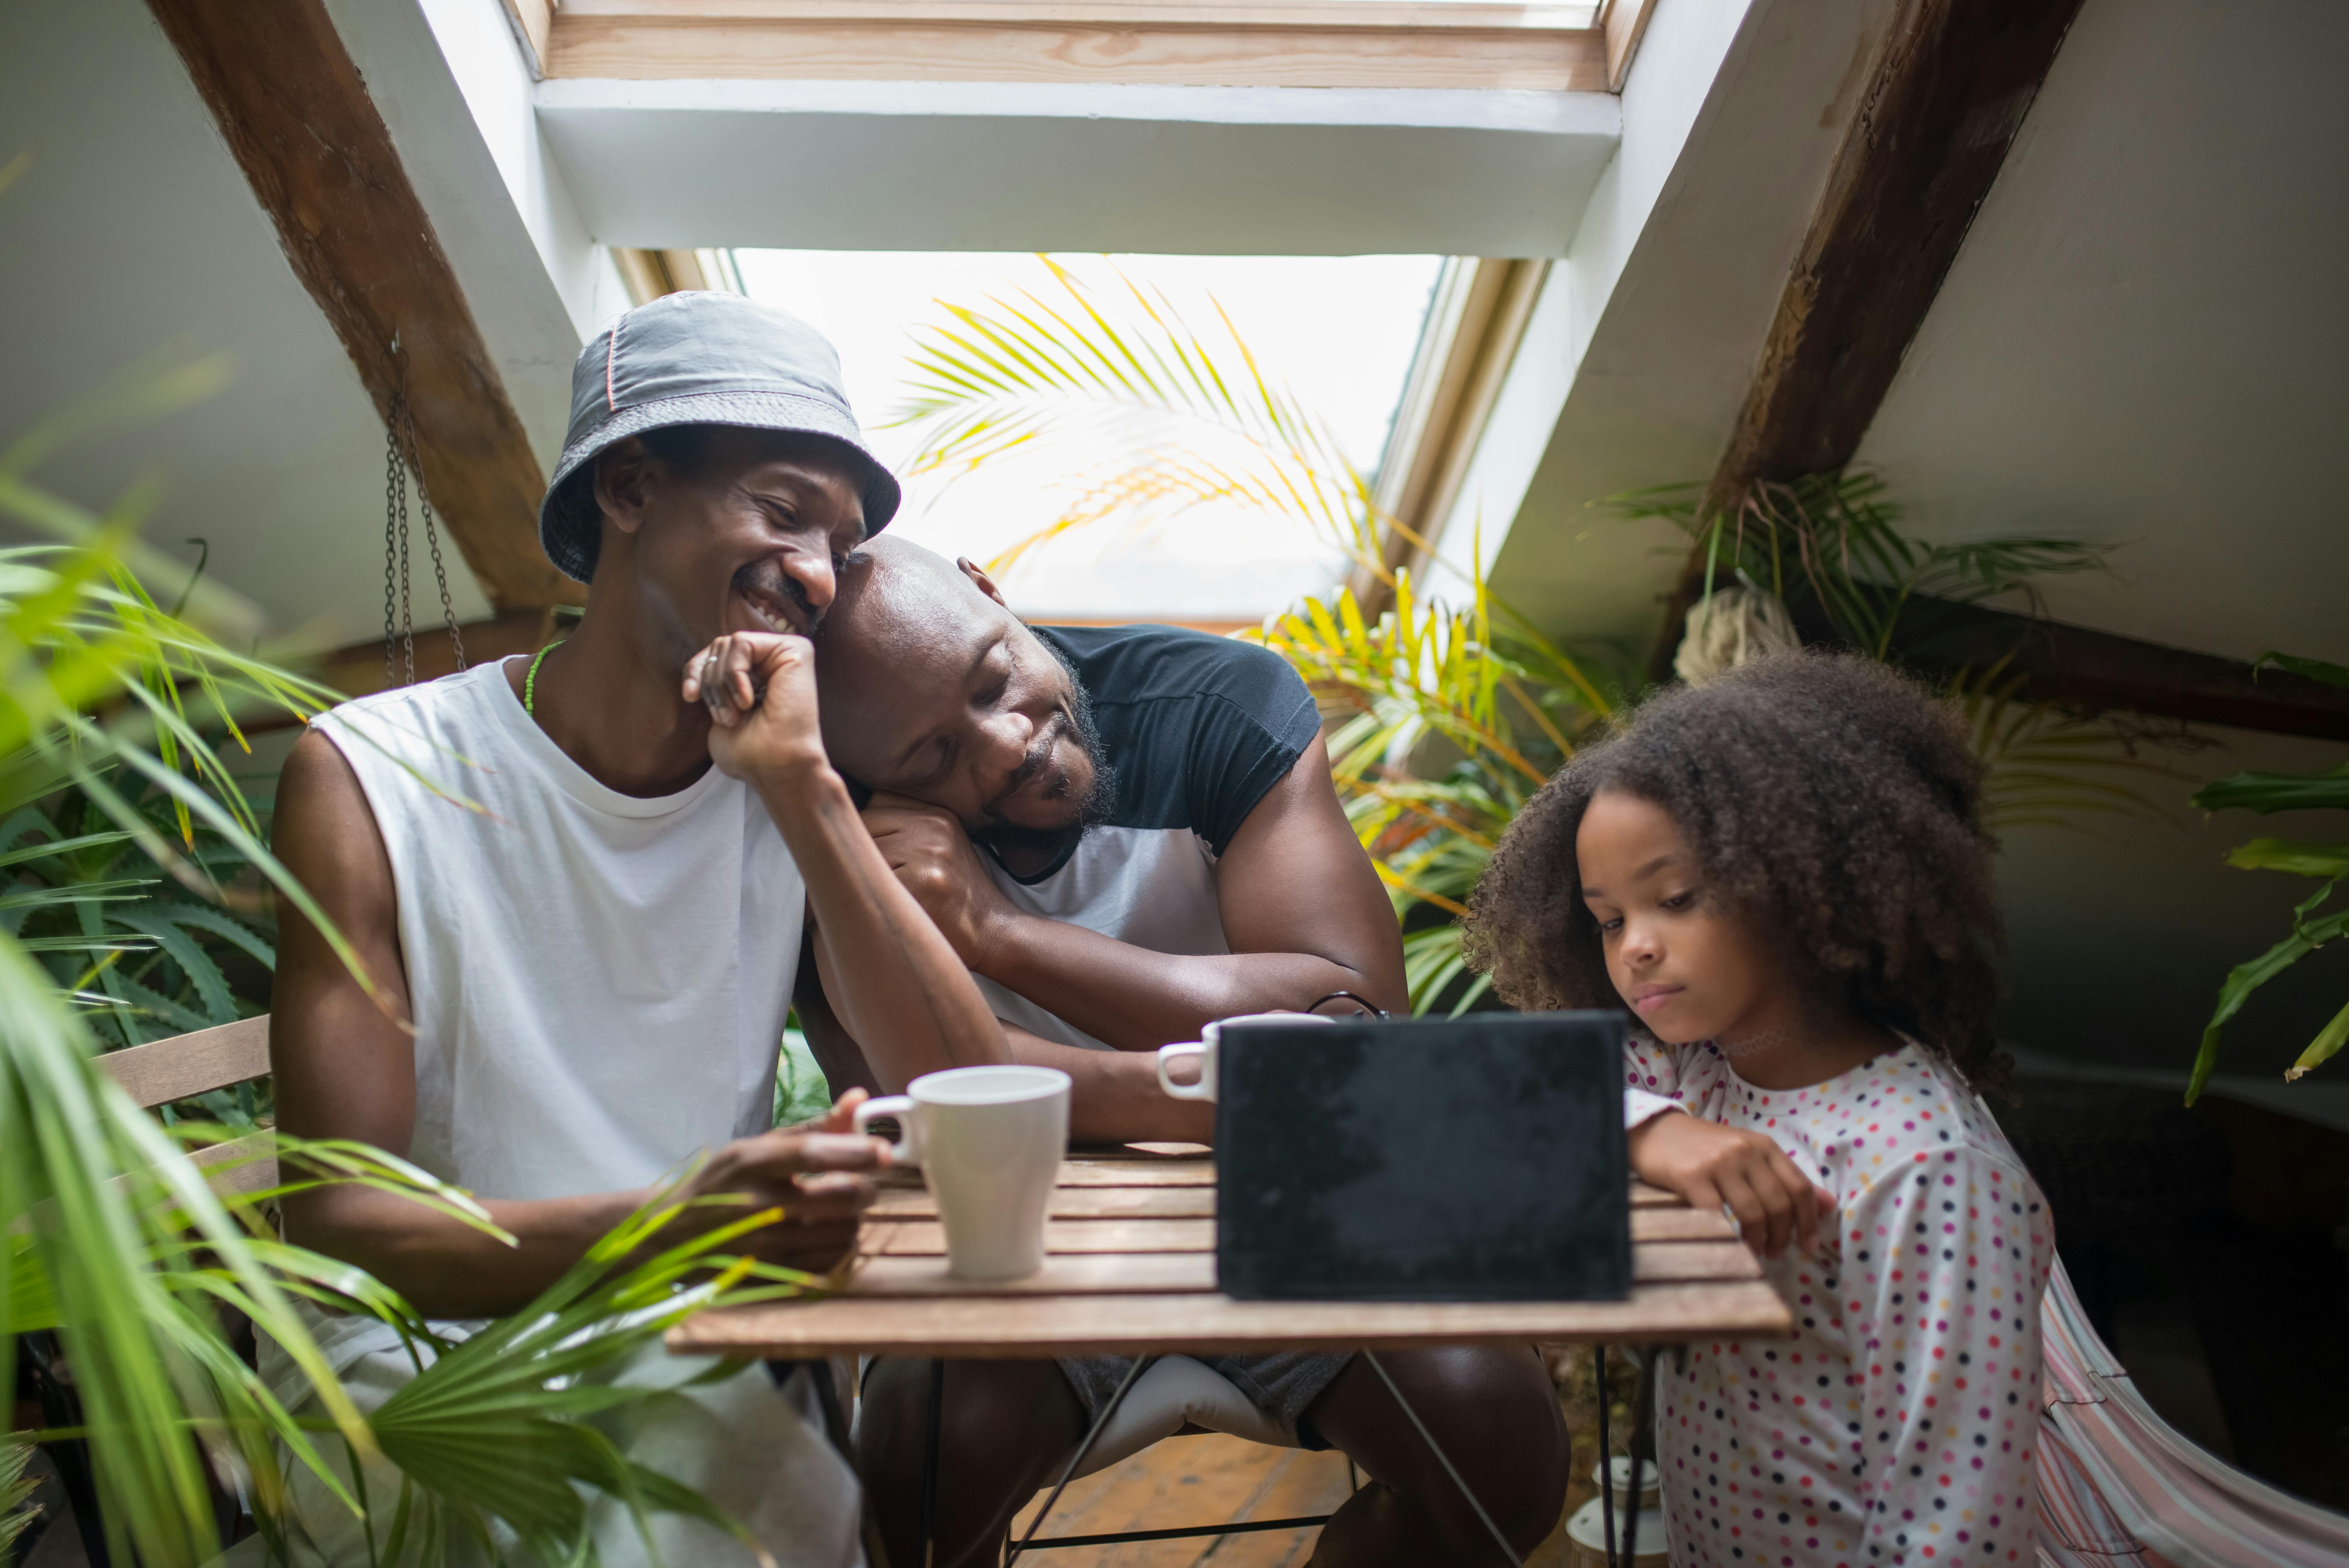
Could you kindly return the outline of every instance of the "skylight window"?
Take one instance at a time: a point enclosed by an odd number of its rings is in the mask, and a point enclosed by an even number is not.
[[[1127,282],[1156,292],[1203,335],[1224,340],[1223,319],[1264,369],[1324,425],[1344,458],[1367,474],[1378,468],[1443,261],[1433,256],[1278,257],[1125,256],[1054,259],[1089,287],[1122,294]],[[1015,610],[1035,619],[1251,624],[1344,578],[1348,561],[1338,544],[1306,521],[1239,501],[1209,500],[1154,519],[1115,513],[1024,552],[1000,581]],[[945,304],[977,308],[1056,290],[1051,269],[1032,254],[736,251],[730,256],[743,292],[796,313],[827,333],[841,353],[849,397],[881,457],[903,471],[925,433],[898,421],[910,398],[907,356],[922,325],[951,323]],[[988,562],[1061,518],[1096,458],[1082,432],[1063,430],[964,476],[913,475],[896,531],[949,555]]]

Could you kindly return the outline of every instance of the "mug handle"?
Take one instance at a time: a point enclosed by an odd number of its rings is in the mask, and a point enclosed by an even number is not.
[[[853,1127],[855,1133],[865,1134],[870,1120],[885,1118],[897,1119],[903,1130],[903,1140],[889,1146],[893,1163],[919,1166],[921,1152],[917,1121],[914,1114],[916,1103],[910,1096],[893,1096],[866,1099],[853,1111]]]
[[[1169,1097],[1186,1099],[1207,1100],[1214,1099],[1213,1086],[1206,1079],[1206,1041],[1171,1044],[1159,1047],[1157,1053],[1157,1075],[1163,1089]],[[1187,1057],[1199,1061],[1200,1078],[1193,1084],[1177,1084],[1169,1074],[1170,1063]]]

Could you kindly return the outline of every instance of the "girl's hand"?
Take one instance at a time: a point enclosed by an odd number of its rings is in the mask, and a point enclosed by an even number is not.
[[[1771,1139],[1760,1134],[1733,1129],[1682,1112],[1667,1112],[1647,1120],[1628,1135],[1631,1168],[1643,1181],[1674,1192],[1698,1210],[1729,1209],[1742,1226],[1745,1241],[1766,1258],[1779,1255],[1792,1240],[1806,1254],[1816,1247],[1820,1222],[1835,1212],[1834,1196],[1811,1183]]]

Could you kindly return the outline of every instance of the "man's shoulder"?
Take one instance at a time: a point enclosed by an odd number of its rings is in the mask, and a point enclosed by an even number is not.
[[[452,789],[464,799],[477,798],[492,774],[481,772],[511,751],[508,728],[497,705],[508,702],[521,717],[499,662],[493,662],[433,680],[398,686],[347,700],[316,717],[312,727],[340,754],[380,814],[388,799],[405,799],[414,790],[436,796]]]
[[[1268,724],[1288,717],[1310,698],[1301,680],[1281,657],[1257,644],[1172,624],[1136,624],[1112,626],[1040,625],[1034,629],[1052,641],[1069,659],[1096,707],[1195,701],[1205,695],[1232,703]]]
[[[1319,712],[1302,679],[1278,655],[1259,645],[1179,627],[1142,624],[1125,627],[1039,627],[1070,660],[1089,697],[1103,753],[1117,779],[1109,826],[1195,831],[1219,854],[1266,792],[1289,771],[1319,731]]]
[[[347,733],[364,732],[372,737],[388,732],[396,735],[450,725],[467,726],[486,717],[487,701],[501,695],[496,688],[506,682],[500,660],[431,680],[395,686],[342,701],[317,717],[317,722],[330,733],[338,728]]]

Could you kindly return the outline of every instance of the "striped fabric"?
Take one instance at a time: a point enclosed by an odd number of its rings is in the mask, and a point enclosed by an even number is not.
[[[2246,1475],[2184,1439],[2160,1419],[2090,1326],[2058,1258],[2043,1303],[2044,1411],[2036,1469],[2041,1491],[2039,1560],[2044,1568],[2340,1568],[2349,1562],[2349,1518],[2316,1507]]]

